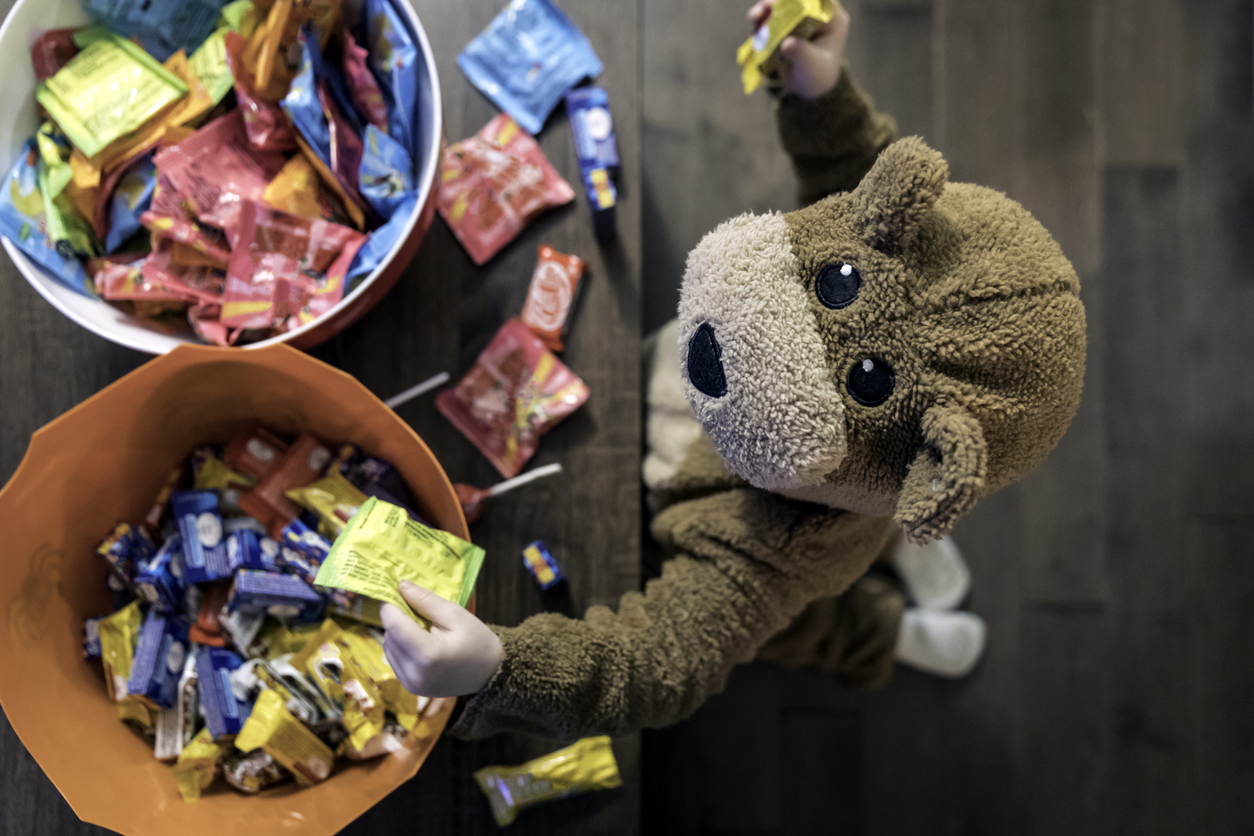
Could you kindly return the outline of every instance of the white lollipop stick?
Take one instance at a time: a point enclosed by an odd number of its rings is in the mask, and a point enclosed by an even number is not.
[[[385,405],[394,410],[401,405],[430,391],[446,383],[451,378],[448,372],[442,372],[400,393],[385,401]]]
[[[494,497],[535,480],[562,472],[562,464],[554,463],[536,469],[506,481],[499,483],[486,491],[485,496]]]

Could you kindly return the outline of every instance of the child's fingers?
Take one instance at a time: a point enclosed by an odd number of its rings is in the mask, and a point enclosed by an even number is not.
[[[394,605],[385,603],[381,608],[380,615],[383,626],[388,636],[393,636],[405,645],[418,648],[422,648],[430,644],[432,638],[428,631],[424,630],[408,615]]]
[[[759,0],[748,10],[747,17],[753,29],[760,27],[769,17],[773,7],[775,0]]]
[[[456,627],[462,616],[467,615],[466,611],[458,605],[443,598],[431,591],[409,581],[400,581],[399,590],[402,596],[416,612],[431,621],[434,627],[449,629]]]

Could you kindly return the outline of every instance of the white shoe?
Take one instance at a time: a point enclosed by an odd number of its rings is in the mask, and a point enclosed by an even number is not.
[[[971,574],[957,547],[950,537],[946,536],[922,546],[915,545],[902,538],[893,548],[892,563],[902,579],[909,596],[919,607],[935,610],[951,610],[958,606],[968,593],[971,585]]]
[[[897,661],[927,673],[949,678],[961,678],[972,670],[982,655],[985,646],[987,629],[982,619],[971,613],[910,608],[904,611],[895,656]]]

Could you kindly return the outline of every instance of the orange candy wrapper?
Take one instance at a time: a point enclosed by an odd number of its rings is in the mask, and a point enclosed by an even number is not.
[[[551,353],[541,341],[518,319],[512,319],[503,326],[457,386],[437,396],[437,407],[493,464],[505,479],[515,477],[536,451],[540,437],[587,400],[590,391],[585,383]]]
[[[538,259],[521,316],[522,322],[554,352],[561,352],[564,347],[563,341],[585,267],[585,261],[575,256],[561,253],[546,245],[540,245],[538,253]]]
[[[443,180],[439,201],[439,211],[476,264],[482,265],[516,237],[523,228],[543,211],[572,202],[575,195],[573,189],[550,164],[537,143],[508,115],[498,114],[476,135],[451,146],[445,151]]]
[[[243,114],[247,136],[254,146],[261,149],[274,151],[293,150],[297,147],[292,127],[277,102],[265,99],[258,90],[255,77],[245,65],[243,57],[249,42],[237,32],[228,32],[225,37],[225,46],[228,65],[234,77],[237,102]]]
[[[330,222],[298,217],[249,200],[244,202],[240,215],[239,238],[229,263],[221,322],[231,327],[251,329],[303,325],[330,309],[342,299],[347,270],[367,236],[353,230]]]

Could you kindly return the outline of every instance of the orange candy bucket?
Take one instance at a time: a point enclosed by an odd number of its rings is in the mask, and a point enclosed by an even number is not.
[[[238,430],[257,423],[289,436],[307,428],[328,443],[350,442],[395,464],[416,497],[420,512],[436,526],[468,539],[465,520],[453,489],[438,462],[415,432],[354,378],[283,344],[248,352],[184,345],[136,370],[37,431],[18,470],[0,493],[0,530],[5,538],[0,564],[0,703],[19,737],[80,818],[131,836],[162,836],[173,833],[251,834],[295,831],[312,836],[335,833],[416,773],[447,722],[454,701],[434,700],[403,751],[359,764],[338,764],[330,779],[308,790],[289,784],[246,797],[218,782],[193,805],[181,801],[170,766],[155,759],[150,748],[120,721],[106,690],[99,662],[81,659],[82,621],[111,611],[104,561],[93,550],[118,520],[138,522],[149,509],[168,471],[199,444],[224,442]]]

